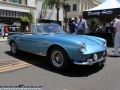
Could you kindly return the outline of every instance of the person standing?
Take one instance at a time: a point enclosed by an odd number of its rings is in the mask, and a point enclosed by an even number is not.
[[[77,27],[75,21],[74,17],[73,19],[72,17],[70,22],[69,25],[70,34],[75,34],[76,32]]]
[[[5,34],[3,35],[7,37],[8,35],[8,28],[9,27],[5,26],[4,31]]]
[[[114,51],[113,56],[119,56],[118,50],[120,45],[120,16],[118,16],[118,18],[113,25],[115,34],[114,45]]]
[[[30,31],[29,30],[28,26],[26,24],[25,31],[26,32]]]
[[[5,34],[4,30],[4,26],[1,26],[1,37],[3,37],[4,39]]]
[[[95,22],[93,21],[90,26],[90,33],[94,33],[95,31]]]
[[[85,34],[88,28],[85,18],[84,20],[82,15],[79,15],[79,19],[80,19],[77,25],[77,34]]]

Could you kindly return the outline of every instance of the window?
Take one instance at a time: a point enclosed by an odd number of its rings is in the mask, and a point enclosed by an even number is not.
[[[9,13],[11,12],[9,11],[7,11],[6,15],[7,13],[7,17],[10,17]]]
[[[0,0],[1,1],[7,1],[5,0]]]
[[[71,6],[69,4],[67,10],[68,12],[71,11]]]
[[[9,2],[20,4],[21,4],[21,0],[9,0]]]
[[[76,11],[77,9],[77,4],[73,4],[73,11]]]
[[[13,15],[12,16],[12,11],[10,11],[8,15],[9,17],[9,14],[11,18]]]
[[[18,16],[18,12],[16,12],[16,18],[20,17]]]
[[[6,17],[7,13],[6,15],[7,11],[6,10],[2,11],[4,12],[4,17]]]
[[[24,0],[24,4],[27,5],[27,0]]]
[[[81,4],[81,11],[83,11],[83,4]]]
[[[12,13],[13,17],[16,17],[16,14],[15,13],[17,12],[13,11]]]
[[[2,18],[4,14],[3,10],[0,10],[0,15]]]

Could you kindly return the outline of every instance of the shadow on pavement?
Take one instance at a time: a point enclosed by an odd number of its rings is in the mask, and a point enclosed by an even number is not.
[[[46,70],[50,71],[51,72],[60,74],[64,76],[73,77],[88,77],[88,76],[98,72],[103,69],[104,65],[100,67],[90,66],[86,66],[72,65],[70,69],[66,71],[63,72],[55,70],[55,69],[50,66],[52,65],[50,65],[48,60],[47,59],[47,58],[32,54],[24,52],[21,52],[18,56],[14,56],[10,51],[6,51],[8,52],[4,52],[10,56],[15,57],[17,59],[22,60],[20,61],[24,61],[28,63],[29,63],[33,61],[39,62],[37,63],[39,64],[33,64],[33,65],[43,69]],[[38,63],[40,62],[42,62],[44,63]],[[46,61],[44,62],[42,61]]]

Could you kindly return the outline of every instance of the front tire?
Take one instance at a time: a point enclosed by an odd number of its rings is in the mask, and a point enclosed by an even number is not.
[[[15,42],[13,40],[11,43],[11,50],[12,54],[17,55],[19,51],[17,48],[17,46]]]
[[[59,47],[56,47],[52,49],[49,54],[49,60],[51,64],[55,69],[63,71],[63,70],[67,70],[71,65],[72,63],[69,58],[67,54],[63,48]]]

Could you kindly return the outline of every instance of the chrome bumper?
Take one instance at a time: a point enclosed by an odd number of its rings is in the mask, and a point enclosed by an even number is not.
[[[93,65],[94,63],[98,63],[102,61],[106,61],[104,60],[108,57],[107,56],[103,58],[102,56],[102,58],[97,60],[89,59],[88,58],[87,62],[73,62],[74,64],[79,65]]]

